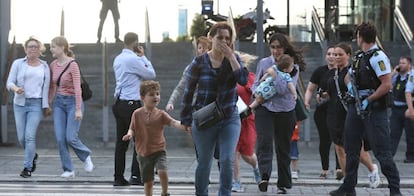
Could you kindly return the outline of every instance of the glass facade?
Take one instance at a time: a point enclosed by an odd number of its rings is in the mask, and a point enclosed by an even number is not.
[[[302,5],[307,5],[308,7],[304,11],[291,6],[291,15],[288,17],[293,21],[298,21],[297,16],[305,16],[310,14],[306,13],[306,10],[312,10],[313,6],[318,13],[321,23],[325,30],[325,33],[329,40],[333,42],[344,41],[350,41],[355,38],[354,32],[355,26],[361,23],[369,21],[375,24],[377,28],[380,40],[387,41],[391,41],[393,38],[394,27],[393,16],[393,11],[396,4],[396,0],[319,0],[315,0],[309,5],[307,0],[301,0]],[[298,40],[308,41],[309,37],[302,34],[293,33],[296,31],[291,31],[291,36],[294,37]],[[303,29],[305,25],[310,29],[311,25],[305,18],[301,23],[291,25]]]

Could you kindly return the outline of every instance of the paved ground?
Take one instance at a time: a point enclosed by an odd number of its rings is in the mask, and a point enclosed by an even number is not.
[[[65,179],[58,177],[62,172],[58,153],[57,149],[43,148],[37,150],[39,155],[38,166],[36,171],[31,178],[23,178],[18,175],[22,168],[23,150],[16,145],[0,147],[0,183],[49,184],[99,184],[103,185],[107,188],[112,189],[113,173],[113,162],[114,146],[110,144],[105,147],[96,148],[92,148],[93,152],[92,159],[96,167],[92,173],[86,173],[83,168],[82,162],[72,153],[72,158],[75,165],[76,177],[71,179]],[[318,178],[320,170],[319,156],[317,152],[317,143],[311,143],[299,142],[300,155],[299,168],[300,168],[299,179],[294,181],[294,187],[289,191],[289,195],[327,195],[329,191],[334,189],[340,185],[339,181],[335,180],[332,171],[327,180],[322,180]],[[193,188],[194,178],[194,174],[196,163],[193,148],[170,146],[167,153],[168,158],[169,176],[171,186],[186,186],[185,193],[176,188],[170,190],[173,195],[187,195],[189,189]],[[271,185],[268,193],[260,193],[254,183],[252,171],[248,164],[242,161],[241,168],[241,180],[244,184],[245,192],[233,195],[274,195],[276,192],[276,172],[274,172],[270,181]],[[414,195],[414,164],[407,164],[403,163],[403,150],[405,147],[403,142],[395,159],[400,172],[402,190],[405,195]],[[382,175],[380,189],[368,189],[367,169],[362,165],[359,170],[359,182],[357,190],[358,195],[388,195],[386,178]],[[211,195],[216,195],[218,186],[218,170],[215,163],[211,172],[212,185],[210,187]],[[129,177],[130,164],[131,156],[128,156],[126,178]],[[330,166],[334,167],[334,162],[332,161]],[[37,142],[55,142],[53,141],[40,141]],[[137,188],[142,191],[142,186]],[[132,152],[130,147],[128,154]],[[137,189],[135,186],[130,189]],[[332,155],[331,160],[334,160]]]

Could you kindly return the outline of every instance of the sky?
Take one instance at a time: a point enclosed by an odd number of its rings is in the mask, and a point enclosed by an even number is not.
[[[53,37],[60,35],[60,31],[61,11],[64,10],[65,20],[65,37],[72,43],[95,43],[97,39],[97,29],[99,22],[99,14],[102,3],[98,0],[11,0],[11,22],[10,41],[15,35],[17,43],[22,43],[31,36],[35,36],[45,43],[49,43]],[[178,35],[178,9],[188,9],[188,21],[187,19],[188,33],[192,24],[192,20],[195,14],[201,12],[201,0],[120,0],[118,5],[121,17],[119,22],[120,28],[120,38],[123,39],[123,35],[128,32],[137,32],[142,43],[144,41],[145,31],[145,10],[148,10],[150,24],[151,42],[161,42],[164,32],[168,32],[170,38],[175,39]],[[223,15],[228,15],[230,6],[234,17],[241,15],[255,8],[258,0],[214,0],[214,13],[218,12]],[[280,24],[286,24],[286,2],[279,0],[264,0],[264,7],[269,9],[273,17],[278,18],[274,22]],[[294,18],[307,12],[312,8],[311,1],[307,0],[296,0],[291,2],[291,12]],[[114,42],[114,31],[112,15],[109,12],[107,18],[104,24],[102,41]]]

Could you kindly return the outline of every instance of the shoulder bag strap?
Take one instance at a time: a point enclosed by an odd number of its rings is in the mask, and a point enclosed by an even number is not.
[[[338,68],[335,70],[335,74],[334,79],[337,92],[338,97],[345,110],[346,112],[348,108],[347,107],[343,99],[342,94],[340,91],[339,83],[339,79]]]
[[[62,76],[65,71],[67,71],[67,70],[72,62],[76,61],[75,60],[71,60],[65,68],[61,73],[58,78],[57,81],[57,86],[60,86],[60,81]]]

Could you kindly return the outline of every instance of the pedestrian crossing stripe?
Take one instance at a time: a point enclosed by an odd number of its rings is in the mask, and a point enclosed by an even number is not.
[[[7,195],[7,196],[22,195],[40,196],[55,195],[73,196],[88,195],[131,195],[137,196],[138,195],[144,195],[144,186],[135,186],[115,187],[111,184],[87,184],[89,183],[81,184],[16,184],[6,184],[0,184],[0,196]],[[195,191],[193,183],[186,185],[169,185],[168,192],[172,195],[194,195]],[[156,184],[154,187],[153,192],[154,195],[160,195],[162,191],[160,185]]]

